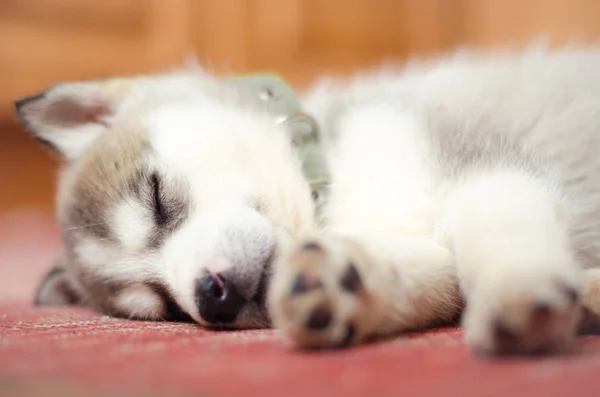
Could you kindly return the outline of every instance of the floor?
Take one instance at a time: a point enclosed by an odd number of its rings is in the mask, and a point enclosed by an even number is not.
[[[460,331],[453,328],[400,337],[393,340],[343,351],[306,353],[292,350],[276,331],[208,332],[194,325],[138,322],[103,317],[82,309],[35,309],[26,304],[0,304],[0,395],[7,390],[16,390],[15,396],[23,396],[23,388],[38,384],[45,390],[61,391],[66,397],[90,392],[135,395],[263,396],[272,394],[278,396],[403,396],[452,397],[488,396],[567,396],[590,397],[600,395],[600,338],[589,337],[581,339],[581,352],[572,357],[489,361],[473,357],[462,343]]]

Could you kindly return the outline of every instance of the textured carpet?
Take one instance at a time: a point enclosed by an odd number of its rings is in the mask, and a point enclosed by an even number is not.
[[[71,308],[38,309],[28,304],[34,284],[58,253],[56,232],[48,218],[23,214],[0,222],[0,312],[0,396],[137,396],[268,396],[415,396],[444,397],[497,396],[559,396],[600,397],[600,338],[590,337],[581,338],[581,350],[572,356],[540,359],[509,359],[490,361],[472,357],[461,341],[460,331],[452,328],[405,336],[392,340],[344,351],[309,353],[292,350],[275,331],[209,332],[194,325],[128,321],[104,317],[83,309]]]

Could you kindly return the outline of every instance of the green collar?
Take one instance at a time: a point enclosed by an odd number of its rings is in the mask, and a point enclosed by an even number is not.
[[[322,203],[322,198],[329,178],[325,161],[319,141],[319,134],[317,122],[309,115],[303,112],[301,105],[294,91],[282,78],[272,74],[254,74],[245,76],[233,77],[228,79],[239,90],[247,93],[261,101],[274,116],[277,123],[285,124],[291,135],[291,140],[297,148],[302,161],[303,172],[306,179],[310,184],[313,196],[319,209]]]

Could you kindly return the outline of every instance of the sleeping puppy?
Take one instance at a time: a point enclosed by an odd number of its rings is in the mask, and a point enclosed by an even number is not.
[[[369,339],[452,320],[466,306],[462,319],[466,341],[475,351],[489,354],[558,352],[571,346],[581,321],[583,304],[596,311],[600,305],[600,48],[551,50],[532,48],[524,50],[450,54],[441,58],[359,76],[339,84],[322,82],[306,93],[297,108],[278,113],[271,111],[294,95],[284,89],[252,88],[233,80],[221,80],[198,68],[156,75],[60,84],[16,103],[18,116],[33,135],[64,158],[56,205],[65,248],[61,264],[47,276],[37,293],[37,304],[85,304],[110,315],[153,320],[190,319],[208,327],[245,328],[275,326],[296,346],[324,348],[355,345]],[[319,141],[317,149],[298,139],[292,122],[299,114]],[[324,177],[326,189],[315,188]]]
[[[239,84],[218,80],[198,69],[193,68],[159,75],[60,84],[16,103],[19,117],[36,138],[62,156],[65,166],[60,175],[57,200],[58,218],[64,243],[64,255],[59,266],[48,275],[36,297],[37,304],[76,303],[85,304],[110,315],[149,320],[192,319],[202,324],[241,328],[269,326],[270,322],[265,305],[267,285],[275,262],[288,245],[313,228],[313,205],[310,191],[283,125],[276,123],[267,108],[239,90]]]

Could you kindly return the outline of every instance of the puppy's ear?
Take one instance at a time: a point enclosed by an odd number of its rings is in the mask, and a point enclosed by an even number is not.
[[[16,114],[23,125],[32,133],[35,138],[68,160],[77,159],[89,146],[95,139],[109,128],[112,118],[129,91],[128,80],[115,80],[63,83],[49,88],[43,92],[15,101]]]
[[[34,304],[37,306],[56,306],[83,305],[82,295],[75,286],[65,267],[59,264],[46,274],[41,284],[39,285],[35,295]]]

